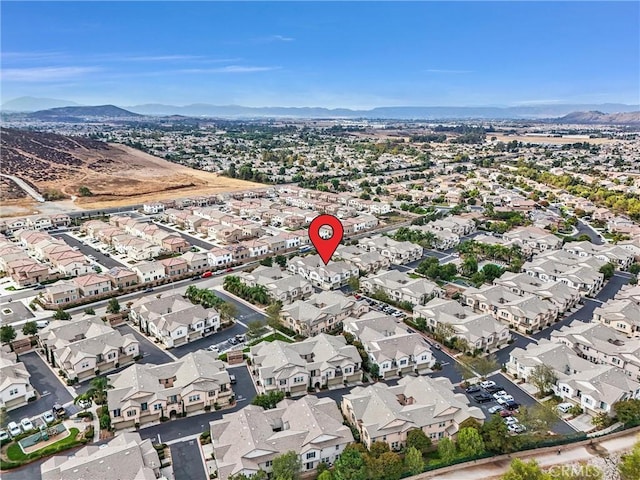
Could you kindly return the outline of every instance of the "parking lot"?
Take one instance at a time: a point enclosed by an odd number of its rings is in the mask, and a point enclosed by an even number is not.
[[[170,446],[174,475],[176,479],[203,479],[208,478],[208,474],[205,473],[204,466],[201,458],[201,454],[197,439],[193,439],[182,442],[175,443]]]
[[[98,249],[93,247],[90,243],[88,244],[81,241],[68,234],[61,234],[55,235],[55,237],[64,241],[72,247],[77,247],[79,251],[89,258],[90,255],[94,257],[96,262],[108,269],[116,267],[128,266],[124,263],[119,261],[111,256],[107,256]]]
[[[529,408],[533,407],[538,401],[519,387],[502,374],[497,374],[487,377],[487,380],[495,382],[496,385],[501,387],[507,394],[512,396],[514,401],[519,405]],[[491,418],[494,414],[490,412],[490,409],[499,405],[498,401],[492,400],[485,403],[478,403],[473,397],[479,393],[467,393],[459,387],[461,393],[463,393],[469,398],[470,404],[479,408],[483,411],[487,420]],[[550,428],[552,431],[558,434],[572,434],[577,431],[564,421],[560,420]],[[486,392],[483,388],[481,392]]]
[[[217,346],[219,350],[219,353],[225,353],[223,352],[232,348],[230,347],[238,347],[229,343],[229,339],[233,338],[237,335],[244,335],[247,329],[241,324],[235,323],[233,326],[214,334],[201,338],[180,346],[176,347],[171,350],[171,353],[180,358],[188,354],[188,353],[207,348],[213,345]]]
[[[127,324],[124,324],[116,327],[122,335],[124,335],[131,332],[140,343],[140,350],[143,357],[139,362],[140,363],[164,364],[173,361],[172,357],[146,337],[131,326]]]

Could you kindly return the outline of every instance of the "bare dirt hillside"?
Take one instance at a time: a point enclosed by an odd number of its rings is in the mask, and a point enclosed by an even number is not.
[[[254,183],[228,178],[178,165],[122,145],[110,144],[78,137],[72,137],[55,134],[3,128],[0,133],[2,160],[0,167],[1,173],[17,176],[33,186],[42,194],[52,199],[78,196],[76,203],[86,208],[103,208],[110,205],[117,206],[147,201],[224,192],[255,187]],[[93,196],[80,196],[81,187],[86,187]]]

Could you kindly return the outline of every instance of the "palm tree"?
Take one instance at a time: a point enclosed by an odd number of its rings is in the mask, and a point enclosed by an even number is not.
[[[90,388],[83,394],[77,397],[74,401],[76,404],[81,398],[87,399],[91,399],[97,404],[102,405],[106,402],[107,394],[107,390],[114,388],[109,382],[107,377],[103,376],[99,376],[94,378],[90,382]]]

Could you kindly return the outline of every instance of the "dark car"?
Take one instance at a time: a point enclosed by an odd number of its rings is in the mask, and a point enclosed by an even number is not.
[[[491,394],[496,393],[505,389],[500,385],[495,385],[485,388],[486,391]]]
[[[477,403],[484,403],[489,402],[493,400],[493,396],[486,394],[482,394],[474,395],[473,398]]]
[[[500,416],[504,418],[507,417],[508,417],[516,414],[520,412],[516,409],[511,410],[509,409],[504,409],[500,411]]]
[[[150,293],[154,291],[153,288],[148,288],[144,290],[144,293]]]
[[[41,290],[46,288],[45,285],[39,284],[34,287],[34,290]]]
[[[515,410],[521,405],[514,401],[509,401],[505,404],[503,405],[505,409],[510,410]]]
[[[52,413],[58,418],[62,418],[66,416],[66,412],[65,408],[61,405],[57,403],[53,405],[52,409]]]
[[[465,389],[466,393],[474,393],[479,392],[481,391],[481,387],[477,385],[472,385]]]

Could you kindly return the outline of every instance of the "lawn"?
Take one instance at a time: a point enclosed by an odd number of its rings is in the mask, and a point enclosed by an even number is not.
[[[6,454],[8,459],[13,462],[24,462],[62,451],[82,443],[75,439],[79,435],[79,430],[76,428],[70,428],[68,436],[43,448],[27,454],[25,454],[19,444],[16,442],[10,445],[7,449]]]
[[[292,343],[292,340],[285,336],[277,331],[261,339],[255,341],[250,344],[249,347],[245,347],[243,350],[245,353],[250,351],[250,347],[259,344],[257,343],[266,342],[272,342],[278,340],[288,343]]]

